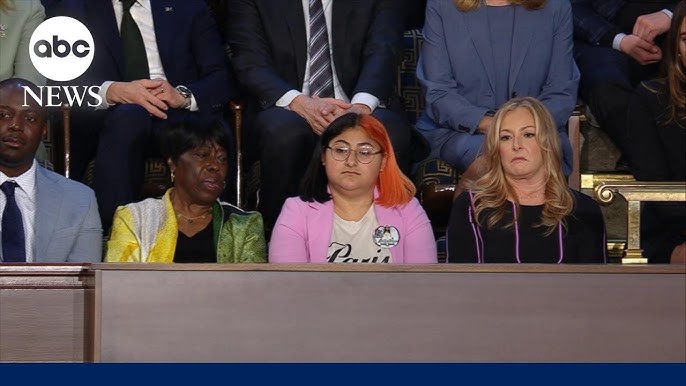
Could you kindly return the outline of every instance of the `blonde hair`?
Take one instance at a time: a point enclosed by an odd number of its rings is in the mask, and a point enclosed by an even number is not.
[[[477,9],[483,4],[485,4],[485,0],[453,0],[456,7],[461,11],[465,12],[472,11]],[[518,5],[523,7],[528,10],[534,10],[543,8],[548,0],[510,0],[510,4],[514,5]]]
[[[572,212],[574,201],[561,167],[561,157],[562,153],[559,136],[555,122],[549,111],[541,102],[532,97],[514,98],[506,103],[495,113],[493,127],[486,135],[484,145],[484,155],[487,171],[482,177],[468,184],[473,193],[475,216],[480,225],[491,229],[504,219],[509,196],[513,198],[519,211],[519,201],[516,193],[506,179],[500,156],[499,145],[500,132],[502,128],[502,121],[507,114],[517,109],[523,108],[530,112],[534,119],[536,141],[541,149],[546,178],[545,189],[545,201],[540,223],[536,225],[547,227],[546,236],[553,232],[558,223],[564,223],[564,218]],[[513,222],[505,224],[505,228],[513,227]]]

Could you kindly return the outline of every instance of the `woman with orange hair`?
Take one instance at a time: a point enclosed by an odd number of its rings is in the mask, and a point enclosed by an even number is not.
[[[436,246],[430,222],[416,198],[414,185],[399,169],[388,135],[383,125],[372,116],[349,113],[334,120],[322,134],[301,184],[300,197],[287,198],[274,228],[269,247],[269,262],[274,263],[401,263],[409,264],[437,262]]]

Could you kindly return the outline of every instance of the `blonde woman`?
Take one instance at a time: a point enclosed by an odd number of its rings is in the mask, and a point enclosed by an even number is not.
[[[453,206],[447,233],[448,249],[448,262],[457,263],[606,263],[606,249],[604,221],[598,205],[589,197],[568,188],[561,166],[560,155],[560,143],[554,120],[542,103],[532,97],[513,99],[503,105],[494,116],[494,126],[485,137],[484,157],[487,173],[467,185],[471,188],[459,195]]]

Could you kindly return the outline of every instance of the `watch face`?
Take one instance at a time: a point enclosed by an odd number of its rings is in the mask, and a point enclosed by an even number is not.
[[[190,90],[187,88],[183,86],[177,86],[176,89],[186,98],[190,98],[191,94]]]

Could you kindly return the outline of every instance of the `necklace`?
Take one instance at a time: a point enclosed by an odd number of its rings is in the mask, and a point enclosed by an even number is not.
[[[205,219],[210,212],[209,208],[204,213],[198,216],[194,217],[190,217],[185,215],[181,213],[177,213],[177,219],[179,219],[182,217],[186,219],[187,223],[192,224],[195,220],[202,219],[200,218]]]

